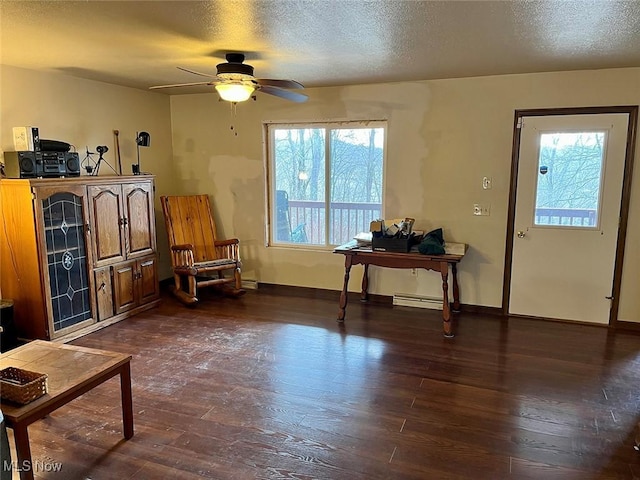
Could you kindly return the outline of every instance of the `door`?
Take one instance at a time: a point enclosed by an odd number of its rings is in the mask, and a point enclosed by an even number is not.
[[[111,266],[103,267],[94,270],[96,290],[98,321],[102,321],[112,317],[114,314],[114,309],[113,292],[111,276]]]
[[[87,224],[87,202],[84,187],[77,186],[45,187],[34,188],[35,198],[34,202],[37,207],[36,220],[41,237],[41,261],[46,273],[43,279],[48,302],[48,315],[51,337],[55,338],[72,332],[95,322],[93,314],[95,307],[92,296],[93,288],[93,278],[90,273],[91,255],[89,244]]]
[[[119,314],[159,298],[159,287],[156,260],[155,255],[142,259],[123,262],[113,267],[114,275],[115,314]]]
[[[137,307],[137,296],[136,292],[137,286],[137,273],[135,261],[127,261],[118,264],[113,267],[114,274],[113,281],[115,305],[115,313],[119,314]]]
[[[143,304],[156,299],[159,298],[159,289],[158,276],[155,256],[139,260],[137,268],[138,272],[137,276],[139,297],[138,304]]]
[[[125,259],[125,247],[124,232],[125,218],[122,201],[122,190],[120,185],[107,185],[103,186],[89,185],[88,190],[92,211],[91,219],[94,238],[94,258],[96,267],[111,264]]]
[[[151,254],[155,251],[155,219],[153,213],[153,194],[151,182],[128,184],[122,185],[126,217],[126,230],[127,258],[135,258]]]
[[[520,315],[606,324],[610,321],[621,210],[629,117],[628,112],[603,114],[524,116],[521,121],[513,229],[511,272],[509,290],[508,313]]]

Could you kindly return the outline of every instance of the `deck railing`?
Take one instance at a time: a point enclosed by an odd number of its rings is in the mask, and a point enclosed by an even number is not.
[[[336,246],[352,239],[357,233],[369,231],[370,222],[377,219],[381,218],[381,204],[372,203],[333,202],[330,206],[331,210],[329,219],[331,227],[329,243]],[[314,201],[288,200],[288,212],[291,234],[281,240],[308,244],[323,245],[325,240],[325,202]],[[536,208],[535,225],[560,225],[584,227],[594,227],[597,223],[597,213],[596,209],[554,208]]]
[[[352,239],[357,233],[369,231],[370,222],[381,217],[381,204],[374,203],[332,202],[330,206],[330,216],[329,221],[331,225],[329,243],[335,245],[342,244]],[[318,201],[307,201],[289,200],[289,217],[292,231],[304,229],[304,236],[293,236],[294,242],[297,237],[297,243],[324,244],[326,231],[325,220],[325,203]]]
[[[536,208],[535,225],[560,225],[586,227],[594,227],[597,223],[597,210],[593,209],[561,208]]]

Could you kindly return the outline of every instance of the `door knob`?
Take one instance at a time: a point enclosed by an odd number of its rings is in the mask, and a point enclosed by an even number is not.
[[[524,238],[526,234],[525,233],[524,231],[518,231],[517,233],[517,237],[520,238]]]

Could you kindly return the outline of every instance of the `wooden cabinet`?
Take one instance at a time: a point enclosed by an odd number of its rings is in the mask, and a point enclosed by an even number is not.
[[[89,185],[88,190],[91,207],[91,226],[95,234],[94,251],[95,265],[99,266],[155,253],[155,227],[153,211],[153,192],[151,182],[137,182],[136,183],[101,185]]]
[[[156,305],[159,301],[156,248],[153,176],[104,177],[90,177],[47,179],[0,179],[0,210],[6,241],[0,242],[0,287],[3,298],[14,299],[14,320],[20,337],[65,341],[115,322]]]
[[[114,298],[115,302],[114,307],[116,313],[122,313],[153,300],[159,298],[156,257],[152,256],[138,260],[118,263],[114,268]]]

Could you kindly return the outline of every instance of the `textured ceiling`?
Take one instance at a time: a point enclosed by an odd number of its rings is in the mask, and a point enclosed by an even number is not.
[[[298,0],[226,1],[0,1],[1,64],[60,73],[143,89],[153,85],[201,81],[200,77],[178,70],[177,66],[214,74],[216,64],[222,62],[226,51],[244,52],[259,78],[292,78],[309,87],[521,73],[640,66],[640,1],[568,0],[511,2],[507,1]],[[210,87],[189,87],[161,91],[170,94],[210,91]]]

